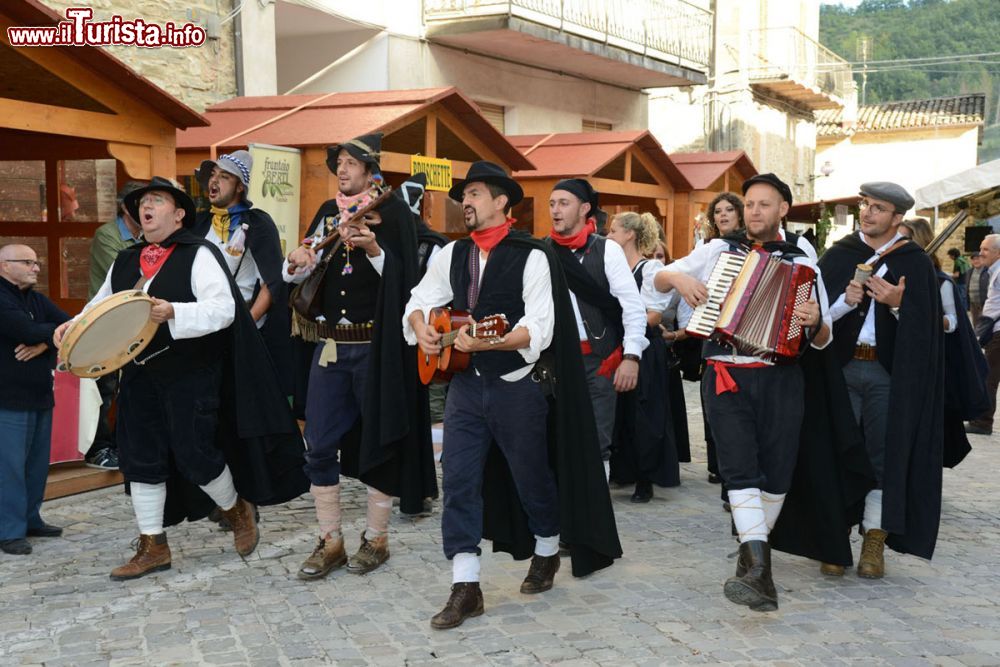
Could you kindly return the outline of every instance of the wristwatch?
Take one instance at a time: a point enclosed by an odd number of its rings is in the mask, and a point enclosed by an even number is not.
[[[622,360],[629,360],[634,361],[638,363],[640,361],[640,357],[638,355],[630,353],[629,353],[622,355]]]

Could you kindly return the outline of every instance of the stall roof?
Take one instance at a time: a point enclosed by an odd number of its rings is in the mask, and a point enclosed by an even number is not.
[[[581,176],[592,176],[618,157],[631,146],[636,146],[668,175],[675,190],[690,191],[691,185],[671,158],[648,130],[630,131],[537,134],[508,136],[509,141],[520,150],[534,165],[534,169],[521,170],[514,175],[518,178],[551,178]]]
[[[721,152],[704,152],[674,153],[669,156],[691,184],[694,190],[706,190],[731,168],[735,167],[744,179],[752,177],[759,172],[744,151],[723,151]]]
[[[177,132],[177,150],[206,149],[216,143],[220,149],[230,149],[254,143],[265,143],[296,147],[330,145],[379,130],[390,124],[421,113],[437,102],[460,120],[513,169],[530,169],[533,165],[497,130],[482,116],[475,104],[454,87],[366,92],[244,97],[234,98],[209,107],[205,113],[212,126]],[[261,127],[255,127],[279,116],[284,116]]]
[[[105,49],[89,46],[55,46],[47,47],[63,53],[77,63],[90,70],[116,87],[125,91],[147,105],[149,109],[179,128],[201,127],[209,124],[208,120],[148,79],[138,74]],[[13,0],[4,2],[0,12],[18,26],[52,26],[67,19],[37,0]],[[28,86],[22,90],[4,91],[2,97],[52,104],[51,101],[33,99],[34,94]],[[0,80],[8,82],[16,77],[7,76],[6,67],[18,67],[16,59],[5,57],[0,59]]]
[[[817,222],[822,216],[822,211],[823,207],[828,206],[845,205],[850,206],[856,205],[860,197],[857,195],[852,196],[797,204],[790,207],[787,216],[787,220],[792,222],[809,223],[811,224]]]
[[[956,200],[985,191],[1000,187],[1000,160],[995,160],[964,171],[957,173],[918,189],[914,192],[916,210],[927,209],[943,205]]]

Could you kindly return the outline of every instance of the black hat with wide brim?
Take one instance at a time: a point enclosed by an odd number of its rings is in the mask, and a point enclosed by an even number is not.
[[[487,161],[477,161],[471,165],[465,179],[455,184],[449,191],[449,197],[461,203],[466,185],[475,182],[481,182],[498,186],[504,190],[508,197],[508,206],[513,207],[523,199],[523,188],[515,181],[497,164]]]
[[[182,223],[184,227],[194,226],[196,214],[196,207],[192,198],[170,180],[162,177],[154,176],[148,185],[128,193],[124,199],[125,208],[133,219],[141,224],[139,214],[139,202],[144,194],[154,191],[166,192],[172,196],[176,205],[184,210],[185,214]]]
[[[384,133],[376,132],[371,134],[363,135],[342,143],[327,147],[327,158],[326,163],[331,173],[337,174],[337,158],[341,150],[345,150],[354,158],[373,167],[375,172],[380,172],[381,144]]]

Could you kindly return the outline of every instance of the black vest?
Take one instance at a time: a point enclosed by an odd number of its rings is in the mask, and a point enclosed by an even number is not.
[[[380,275],[371,264],[364,250],[358,247],[350,251],[351,273],[347,275],[343,274],[347,256],[344,247],[339,247],[331,258],[324,277],[324,289],[322,313],[330,326],[344,318],[355,323],[374,321],[380,279]]]
[[[624,335],[623,322],[608,322],[602,311],[577,296],[577,303],[587,336],[594,354],[601,358],[607,358],[622,342]],[[610,294],[610,285],[605,270],[605,246],[608,240],[600,236],[591,234],[581,263],[588,274],[603,290]]]
[[[158,329],[150,343],[136,359],[125,367],[126,374],[142,368],[163,376],[173,376],[220,361],[225,350],[226,329],[196,338],[173,339],[168,324],[164,323]],[[150,296],[176,303],[187,303],[197,301],[190,285],[194,258],[200,246],[193,244],[178,244],[157,273],[148,290]],[[133,289],[141,276],[140,257],[142,246],[135,246],[121,252],[113,265],[111,276],[111,287],[114,292]]]
[[[476,307],[470,311],[475,320],[494,314],[505,314],[511,327],[524,316],[525,306],[523,299],[523,276],[530,249],[517,247],[502,242],[490,252],[480,284],[480,290]],[[471,280],[469,269],[469,252],[479,252],[470,239],[461,239],[454,245],[450,270],[450,280],[454,296],[453,308],[468,311],[468,290]],[[470,365],[484,377],[497,377],[526,366],[523,356],[517,351],[488,351],[473,353]]]

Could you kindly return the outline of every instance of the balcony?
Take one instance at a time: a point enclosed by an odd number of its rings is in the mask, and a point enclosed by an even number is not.
[[[427,37],[431,42],[631,88],[678,86],[706,83],[713,29],[711,13],[681,0],[424,0],[424,19]]]
[[[747,69],[751,86],[766,95],[778,97],[794,105],[811,111],[843,107],[848,84],[852,78],[851,66],[836,54],[795,28],[785,27],[749,31],[749,43]]]

